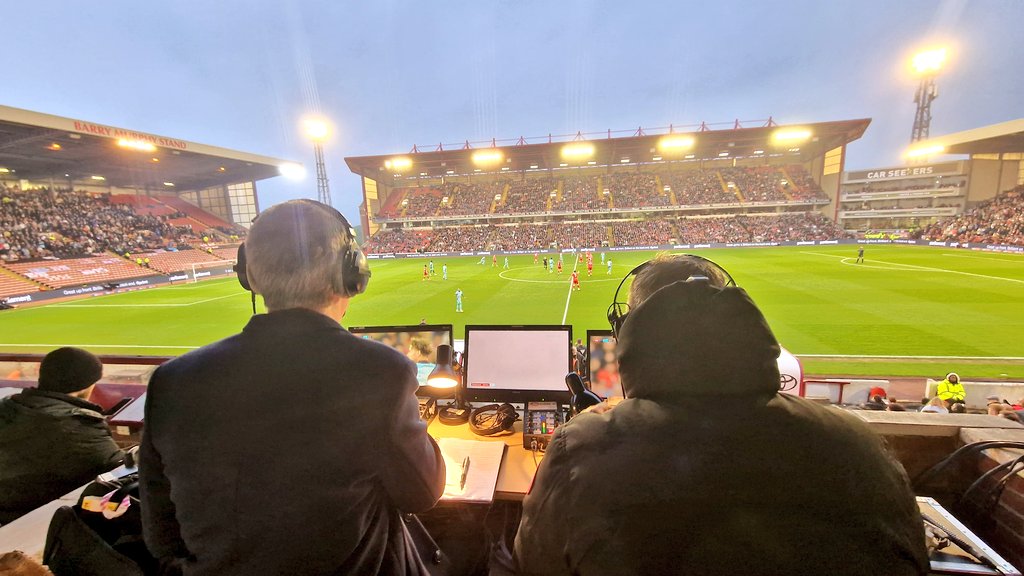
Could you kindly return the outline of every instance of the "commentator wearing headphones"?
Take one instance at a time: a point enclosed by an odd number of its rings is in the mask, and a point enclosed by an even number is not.
[[[149,384],[140,457],[142,507],[145,541],[155,557],[180,565],[185,574],[417,574],[425,570],[409,543],[401,513],[430,509],[443,492],[445,471],[441,453],[418,416],[416,366],[402,354],[387,346],[353,336],[339,324],[352,298],[364,290],[371,274],[347,221],[335,209],[306,199],[272,206],[257,218],[239,255],[239,283],[263,297],[269,313],[254,315],[240,333],[175,359],[157,368]]]
[[[780,381],[776,362],[781,349],[762,315],[745,291],[735,287],[727,272],[708,260],[692,256],[662,256],[635,269],[627,307],[616,300],[608,314],[617,337],[621,382],[626,399],[613,408],[582,413],[557,430],[526,499],[513,554],[523,574],[923,574],[929,569],[922,524],[905,472],[887,453],[881,439],[851,414],[778,392]]]

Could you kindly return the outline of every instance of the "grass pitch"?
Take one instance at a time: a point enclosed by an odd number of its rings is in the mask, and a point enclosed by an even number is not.
[[[954,369],[967,378],[1024,378],[1024,256],[910,246],[867,246],[864,264],[855,264],[856,246],[815,246],[694,251],[723,265],[762,308],[781,343],[802,360],[807,374],[830,374],[939,377]],[[606,329],[605,311],[620,280],[633,266],[655,255],[651,252],[620,252],[607,255],[614,262],[611,275],[596,257],[593,277],[580,265],[581,290],[570,293],[569,277],[575,263],[567,254],[562,275],[549,273],[529,255],[509,257],[510,268],[503,269],[503,256],[493,268],[490,257],[480,266],[478,257],[434,258],[436,276],[422,280],[425,259],[372,260],[373,277],[366,294],[353,299],[345,326],[432,323],[453,323],[459,339],[465,324],[573,324],[574,337],[584,337],[586,329]],[[250,300],[231,277],[194,284],[186,284],[0,312],[0,350],[7,352],[44,352],[62,345],[76,345],[104,354],[176,355],[239,331],[250,314]],[[464,292],[464,313],[455,313],[455,289]],[[442,280],[442,264],[448,265],[448,280]]]

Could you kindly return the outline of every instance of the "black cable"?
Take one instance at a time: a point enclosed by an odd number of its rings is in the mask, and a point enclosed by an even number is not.
[[[990,497],[998,491],[998,495],[992,503],[985,504],[983,496],[983,510],[987,512],[998,503],[1002,493],[1002,489],[1007,481],[1015,474],[1015,467],[1019,464],[1024,463],[1024,454],[1011,461],[1001,463],[986,472],[978,478],[963,492],[958,501],[958,505],[964,504],[967,500],[968,495],[988,479],[1005,469],[1009,469],[1008,473],[1000,479],[995,486],[986,493],[986,497]]]
[[[916,492],[920,492],[922,487],[925,486],[954,462],[976,451],[999,448],[1011,448],[1024,449],[1024,442],[1014,441],[981,441],[962,446],[944,459],[940,461],[927,470],[918,475],[913,481],[912,484]]]

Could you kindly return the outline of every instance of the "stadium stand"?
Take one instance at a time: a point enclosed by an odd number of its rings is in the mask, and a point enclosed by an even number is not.
[[[913,237],[933,241],[991,243],[1024,246],[1024,186],[1018,186],[1000,194],[993,198],[956,217],[932,224],[914,233]]]
[[[559,212],[603,211],[608,209],[607,197],[597,189],[597,178],[586,178],[574,177],[563,179],[561,196],[552,201],[552,211]]]
[[[461,226],[452,226],[415,230],[404,229],[381,231],[367,244],[366,251],[373,253],[455,252],[490,250],[530,250],[555,246],[562,248],[587,248],[603,246],[639,246],[662,245],[677,241],[683,243],[697,243],[780,242],[790,240],[822,240],[851,237],[818,212],[784,214],[704,216],[680,218],[672,216],[653,217],[641,220],[598,222],[570,222]]]
[[[5,268],[52,289],[136,278],[153,274],[152,270],[139,266],[128,260],[111,253],[106,253],[101,255],[62,259],[27,262],[15,262],[4,264]]]
[[[708,205],[738,203],[738,198],[732,193],[727,191],[723,182],[716,171],[693,170],[685,172],[667,174],[662,180],[668,185],[679,206],[692,205]]]
[[[191,269],[192,265],[218,261],[226,259],[216,254],[212,254],[203,250],[194,249],[175,251],[158,251],[138,254],[137,256],[149,260],[149,267],[160,272],[167,273],[178,272]]]
[[[500,206],[496,211],[507,214],[531,214],[549,211],[551,202],[551,195],[557,184],[553,179],[542,178],[540,179],[516,180],[508,183],[504,199]]]
[[[20,276],[4,267],[0,267],[0,299],[15,295],[24,294],[40,290],[43,286]]]
[[[407,197],[407,202],[403,212],[403,217],[430,217],[435,215],[438,211],[442,195],[442,191],[432,188],[414,188],[408,190]]]
[[[648,173],[630,173],[618,172],[602,178],[603,187],[608,190],[610,196],[609,205],[616,209],[662,206],[666,205],[670,202],[661,192],[656,189],[656,176]]]
[[[486,185],[455,183],[446,183],[443,188],[444,197],[449,199],[445,202],[442,197],[440,216],[461,216],[485,214],[489,212],[496,194],[500,193],[503,187],[497,183]]]
[[[57,189],[52,192],[45,188],[24,191],[4,187],[0,201],[0,229],[3,239],[0,245],[0,259],[9,262],[26,259],[76,257],[111,250],[120,253],[158,248],[174,242],[187,241],[193,235],[189,229],[175,227],[164,217],[137,214],[130,203],[111,203],[109,196]]]

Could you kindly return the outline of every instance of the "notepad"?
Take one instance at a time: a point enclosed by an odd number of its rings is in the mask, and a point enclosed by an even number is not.
[[[437,441],[446,463],[446,479],[445,490],[441,499],[445,501],[487,503],[493,500],[499,470],[506,447],[504,442],[468,440],[452,438],[442,438]],[[467,459],[469,463],[467,468],[463,466]],[[465,471],[465,484],[461,483]]]

